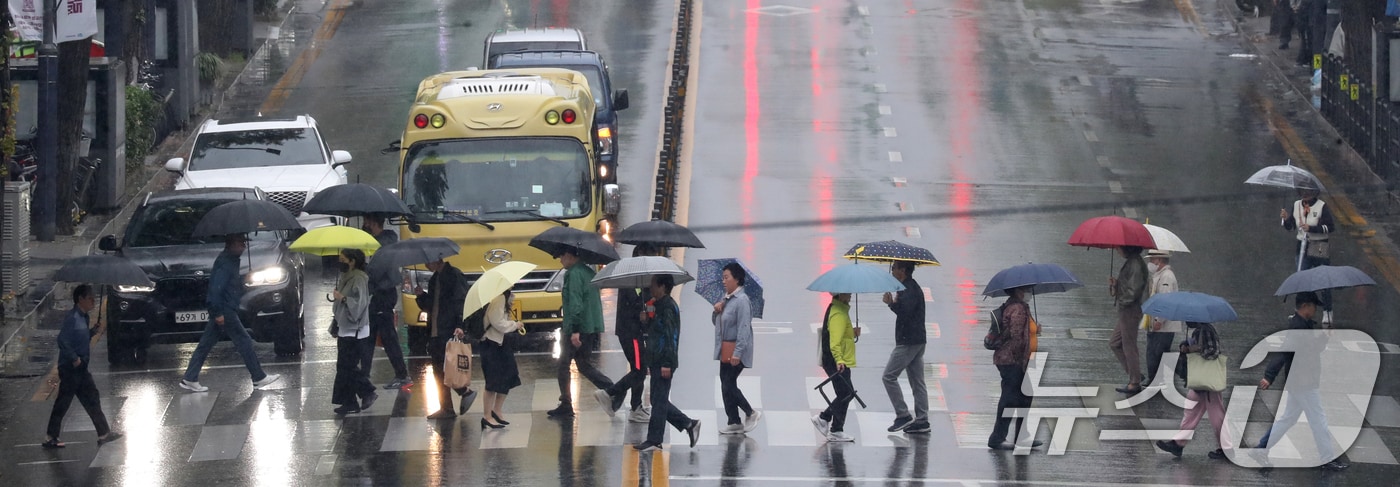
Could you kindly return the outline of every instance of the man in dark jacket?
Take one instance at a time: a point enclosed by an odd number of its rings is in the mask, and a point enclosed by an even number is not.
[[[84,284],[76,287],[72,292],[73,308],[65,317],[57,338],[59,357],[57,367],[59,378],[58,395],[53,406],[47,428],[47,437],[42,446],[46,448],[62,448],[66,446],[59,438],[63,420],[75,395],[94,424],[98,437],[98,445],[104,444],[122,437],[121,433],[112,431],[101,408],[100,394],[88,369],[90,358],[90,331],[89,312],[96,306],[91,286]]]
[[[188,365],[180,386],[193,392],[204,392],[209,389],[198,382],[199,373],[212,347],[216,345],[221,334],[229,338],[244,361],[252,379],[255,388],[260,389],[278,381],[281,375],[267,374],[262,370],[251,339],[241,322],[239,311],[241,299],[245,291],[240,262],[241,255],[246,250],[247,240],[245,235],[237,234],[225,236],[225,248],[215,260],[210,275],[206,300],[209,320]]]
[[[1140,306],[1146,298],[1150,275],[1145,261],[1142,256],[1143,248],[1134,246],[1118,246],[1118,252],[1125,259],[1117,278],[1110,278],[1110,293],[1114,297],[1117,314],[1117,322],[1109,343],[1111,349],[1129,377],[1129,385],[1116,388],[1118,392],[1132,395],[1142,391],[1141,382],[1146,379],[1141,372],[1137,341],[1138,332],[1143,314]]]
[[[650,416],[647,438],[643,443],[633,446],[644,453],[660,450],[666,423],[670,424],[678,430],[687,432],[690,447],[694,448],[698,440],[700,421],[688,417],[668,400],[674,372],[678,367],[679,311],[677,304],[670,295],[674,285],[674,278],[669,275],[653,276],[653,283],[648,294],[656,300],[648,317],[650,328],[647,334],[646,362],[650,368],[651,382],[651,398],[654,414]]]
[[[378,338],[395,372],[395,379],[384,387],[384,389],[398,389],[412,386],[413,382],[409,377],[398,338],[397,324],[395,323],[394,310],[398,299],[400,278],[395,269],[383,269],[368,277],[371,296],[369,310],[371,330],[371,338]],[[371,214],[364,217],[364,230],[375,238],[382,247],[398,242],[398,236],[393,230],[384,227],[383,216]],[[372,347],[368,347],[361,366],[367,376],[370,371],[374,354]]]
[[[439,388],[440,409],[427,417],[431,419],[454,419],[459,413],[454,410],[450,391],[445,385],[446,372],[443,367],[447,342],[453,338],[462,339],[465,335],[462,325],[462,311],[468,288],[465,277],[458,269],[443,260],[438,260],[425,265],[433,274],[429,280],[429,289],[415,289],[417,305],[427,312],[427,325],[430,335],[429,350],[435,376],[434,386]],[[460,411],[463,415],[476,397],[476,391],[469,387],[455,392],[462,396]]]
[[[640,423],[649,422],[650,413],[643,405],[643,395],[647,370],[644,359],[646,344],[641,316],[650,298],[650,291],[644,287],[632,289],[618,289],[615,333],[629,365],[629,372],[610,387],[595,392],[595,397],[608,412],[614,413],[620,408],[629,390],[631,391],[631,411],[629,421]],[[634,248],[633,257],[660,255],[652,248],[642,244]]]
[[[574,364],[581,375],[599,389],[608,389],[615,384],[591,363],[593,350],[598,342],[598,335],[604,330],[601,299],[598,289],[589,283],[597,273],[581,259],[573,249],[569,248],[557,256],[566,272],[562,292],[563,319],[560,330],[560,338],[567,341],[560,344],[561,353],[557,370],[560,393],[560,405],[547,412],[547,416],[555,418],[572,418],[574,414],[572,403],[570,383],[571,378],[570,363]]]
[[[1257,448],[1271,448],[1270,439],[1274,431],[1284,435],[1305,412],[1320,458],[1331,459],[1319,467],[1327,470],[1338,471],[1350,466],[1339,458],[1337,447],[1328,427],[1320,394],[1321,357],[1326,344],[1325,339],[1320,337],[1315,338],[1304,335],[1290,335],[1288,348],[1296,351],[1275,355],[1266,369],[1264,378],[1259,382],[1259,389],[1267,390],[1274,384],[1280,372],[1287,370],[1288,380],[1281,412],[1269,430],[1260,441]],[[1314,330],[1319,328],[1318,323],[1312,319],[1316,315],[1318,299],[1313,292],[1295,294],[1295,314],[1289,318],[1289,330]]]
[[[884,386],[897,416],[887,432],[928,433],[930,428],[927,416],[928,410],[928,398],[924,375],[923,359],[927,338],[925,319],[925,299],[921,286],[911,277],[915,267],[913,262],[897,261],[891,264],[891,275],[906,287],[895,295],[885,293],[883,300],[896,315],[895,332],[895,346],[891,353],[882,376]],[[912,390],[915,408],[911,415],[897,380],[901,372],[905,374]]]

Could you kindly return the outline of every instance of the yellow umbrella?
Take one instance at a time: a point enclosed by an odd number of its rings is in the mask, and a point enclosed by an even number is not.
[[[365,231],[356,228],[345,226],[325,226],[308,231],[291,244],[290,250],[321,256],[328,256],[337,255],[341,249],[352,248],[362,250],[367,254],[371,254],[380,247],[378,241]]]
[[[504,263],[484,272],[472,286],[468,292],[464,303],[463,316],[468,316],[489,304],[491,300],[503,294],[537,267],[535,264],[521,261],[512,261]]]

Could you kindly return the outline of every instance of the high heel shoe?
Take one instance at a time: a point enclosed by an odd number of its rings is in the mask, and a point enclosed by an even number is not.
[[[494,424],[489,422],[484,418],[480,419],[481,429],[484,430],[488,428],[495,429],[500,429],[505,427],[505,425],[499,424]]]
[[[491,416],[498,424],[503,425],[508,425],[511,423],[503,419],[498,415],[492,411]]]

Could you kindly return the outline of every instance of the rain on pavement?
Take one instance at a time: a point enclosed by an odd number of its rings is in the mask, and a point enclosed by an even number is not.
[[[1242,318],[1219,326],[1225,354],[1237,360],[1262,337],[1283,327],[1291,308],[1271,293],[1292,269],[1290,236],[1275,219],[1293,193],[1242,186],[1251,172],[1293,156],[1276,137],[1281,112],[1306,107],[1257,61],[1230,55],[1249,51],[1221,2],[1196,0],[986,0],[810,1],[708,0],[698,18],[698,67],[689,189],[681,211],[708,248],[685,251],[685,267],[693,271],[699,258],[738,257],[763,280],[768,311],[756,324],[755,365],[738,382],[765,419],[748,438],[719,436],[720,405],[708,303],[683,286],[681,355],[672,401],[704,424],[699,445],[689,449],[673,430],[663,453],[637,454],[644,428],[601,413],[587,381],[574,379],[578,419],[565,423],[545,417],[557,400],[551,339],[535,336],[519,356],[523,383],[506,400],[507,430],[479,432],[479,407],[453,423],[425,420],[437,398],[423,388],[427,357],[413,357],[415,387],[404,393],[385,392],[370,411],[337,419],[329,402],[336,344],[324,334],[330,307],[321,299],[334,279],[313,264],[308,272],[308,350],[298,359],[277,358],[266,344],[257,347],[266,369],[285,378],[270,390],[254,391],[232,346],[217,346],[201,378],[209,393],[188,394],[176,385],[194,344],[155,346],[145,367],[107,367],[103,345],[94,346],[94,371],[108,417],[128,437],[98,449],[86,415],[75,406],[65,421],[66,450],[40,449],[50,402],[31,400],[38,378],[6,378],[0,404],[9,417],[0,439],[8,450],[0,476],[21,485],[287,485],[372,483],[394,485],[802,485],[888,483],[1036,484],[1371,485],[1400,473],[1394,451],[1400,444],[1400,388],[1394,382],[1396,283],[1379,279],[1384,262],[1344,232],[1334,238],[1333,262],[1365,269],[1382,285],[1336,292],[1338,326],[1366,331],[1383,343],[1380,378],[1347,472],[1282,468],[1267,474],[1205,457],[1217,445],[1203,423],[1180,461],[1144,442],[1100,440],[1101,431],[1174,428],[1182,411],[1159,397],[1127,411],[1112,406],[1125,376],[1106,345],[1114,317],[1106,284],[1117,263],[1107,251],[1065,246],[1069,233],[1085,218],[1116,213],[1173,229],[1192,249],[1172,259],[1183,289],[1223,296]],[[331,146],[353,153],[352,181],[395,185],[397,161],[378,151],[400,135],[414,85],[428,74],[480,64],[481,40],[497,27],[577,26],[609,61],[615,87],[631,90],[632,108],[620,114],[627,139],[619,169],[624,198],[621,226],[648,219],[674,7],[671,2],[592,0],[300,1],[249,84],[232,93],[221,116],[312,113]],[[853,380],[869,408],[852,407],[849,444],[825,444],[807,421],[825,403],[812,387],[822,380],[815,333],[828,298],[803,288],[857,242],[893,239],[931,249],[943,265],[915,271],[927,297],[929,345],[925,357],[932,433],[892,436],[883,430],[895,415],[879,381],[895,321],[876,295],[859,296],[856,307],[862,328]],[[1002,300],[981,298],[984,283],[999,269],[1030,261],[1061,263],[1086,283],[1080,290],[1036,297],[1041,350],[1050,354],[1042,384],[1099,386],[1099,397],[1037,399],[1037,407],[1098,407],[1099,417],[1074,422],[1065,455],[1014,455],[985,448],[1000,388],[989,352],[980,347],[988,312]],[[612,301],[604,294],[608,327],[598,361],[605,374],[618,379],[627,368],[612,332]],[[1256,397],[1244,437],[1253,442],[1263,434],[1280,398],[1266,391]],[[1239,195],[1190,203],[1137,205],[1142,199]],[[1230,373],[1231,385],[1250,385],[1263,375],[1260,367]],[[383,386],[393,375],[379,352],[371,379]],[[1046,420],[1037,437],[1049,441],[1056,421]]]

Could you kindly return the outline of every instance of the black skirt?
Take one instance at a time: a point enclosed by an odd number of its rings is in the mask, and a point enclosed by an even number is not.
[[[510,389],[521,385],[513,349],[507,345],[502,345],[487,339],[482,339],[478,345],[478,352],[481,358],[481,366],[485,379],[485,387],[487,391],[504,394],[508,393]]]

